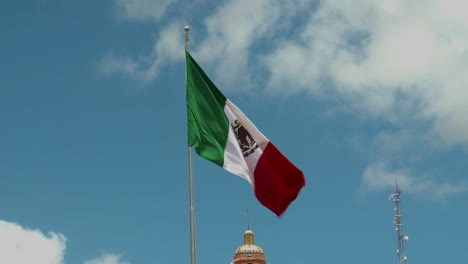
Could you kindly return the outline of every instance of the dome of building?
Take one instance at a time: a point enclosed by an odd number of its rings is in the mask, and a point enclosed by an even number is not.
[[[254,245],[243,245],[239,247],[238,247],[235,253],[236,254],[245,254],[252,253],[263,254],[263,250],[261,247]]]
[[[254,232],[250,229],[244,232],[244,244],[237,248],[233,260],[233,264],[266,264],[266,259],[262,248],[254,244]]]

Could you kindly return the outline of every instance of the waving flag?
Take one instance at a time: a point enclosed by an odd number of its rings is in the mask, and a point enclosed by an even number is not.
[[[248,181],[252,186],[255,194],[259,202],[279,216],[284,212],[292,201],[296,199],[301,189],[305,184],[304,174],[284,156],[229,99],[224,96],[203,71],[190,54],[186,51],[187,83],[187,91],[186,95],[188,123],[188,145],[194,147],[198,155],[219,165],[228,171],[241,177]]]

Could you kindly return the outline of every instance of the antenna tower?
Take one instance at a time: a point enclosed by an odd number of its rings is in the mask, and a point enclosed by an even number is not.
[[[398,246],[397,253],[399,260],[399,264],[404,264],[407,262],[407,258],[404,252],[404,245],[408,240],[408,236],[404,235],[403,230],[402,216],[401,209],[401,198],[400,200],[401,191],[398,187],[398,180],[396,174],[395,175],[395,193],[390,194],[389,199],[390,200],[396,203],[394,208],[395,214],[393,217],[393,221],[395,225],[395,229],[397,234],[398,240]]]

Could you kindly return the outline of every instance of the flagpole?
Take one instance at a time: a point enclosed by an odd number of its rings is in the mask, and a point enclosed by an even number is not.
[[[189,167],[189,185],[190,215],[190,240],[191,264],[196,264],[196,250],[195,229],[195,218],[194,213],[195,215],[194,198],[194,185],[193,168],[192,149],[189,145],[188,149]],[[185,25],[184,30],[186,32],[185,39],[185,51],[189,52],[189,39],[190,41],[189,35],[190,27]],[[187,76],[187,71],[186,74]]]

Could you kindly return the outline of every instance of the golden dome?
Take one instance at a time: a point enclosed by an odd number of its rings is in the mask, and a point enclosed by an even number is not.
[[[236,255],[241,254],[263,254],[263,249],[260,247],[254,244],[254,235],[253,231],[249,229],[244,232],[244,245],[238,247],[235,253]]]
[[[261,247],[254,245],[243,245],[239,247],[238,247],[235,253],[236,255],[239,254],[263,254],[263,250]]]

